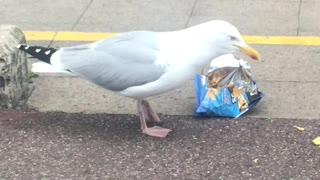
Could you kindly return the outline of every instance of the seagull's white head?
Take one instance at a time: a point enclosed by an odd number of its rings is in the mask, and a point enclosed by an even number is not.
[[[258,52],[247,44],[243,39],[240,34],[236,27],[235,27],[231,24],[225,21],[218,20],[214,20],[203,24],[201,24],[197,27],[196,25],[195,28],[199,28],[202,30],[199,30],[200,35],[207,40],[209,44],[212,44],[214,49],[219,49],[219,52],[222,52],[222,54],[233,53],[240,51],[255,60],[260,60],[260,56]]]

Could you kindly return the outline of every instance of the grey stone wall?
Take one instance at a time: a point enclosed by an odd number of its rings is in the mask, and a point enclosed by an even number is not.
[[[26,96],[29,90],[28,75],[27,58],[25,53],[21,51],[16,48],[17,44],[21,43],[25,43],[25,37],[22,31],[18,27],[10,25],[0,25],[0,107],[5,108],[16,108]]]

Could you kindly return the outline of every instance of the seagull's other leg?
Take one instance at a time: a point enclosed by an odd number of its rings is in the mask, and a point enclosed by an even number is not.
[[[159,117],[153,110],[150,105],[148,101],[144,100],[142,100],[142,104],[144,109],[145,115],[145,117],[149,120],[150,120],[156,124],[157,125],[161,125],[162,123],[162,122]]]
[[[147,127],[145,114],[144,107],[145,109],[143,102],[145,100],[138,100],[137,107],[138,107],[138,111],[141,123],[141,128],[143,133],[149,135],[149,136],[160,137],[166,137],[169,132],[172,130],[164,128],[158,126],[154,126],[149,128],[150,127]]]

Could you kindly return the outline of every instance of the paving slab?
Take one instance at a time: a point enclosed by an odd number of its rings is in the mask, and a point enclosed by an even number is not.
[[[35,88],[33,93],[29,101],[29,105],[41,111],[51,111],[74,112],[95,113],[128,114],[136,114],[137,112],[136,101],[118,95],[110,91],[107,91],[85,80],[75,77],[53,76],[45,76],[34,79],[33,85]],[[195,102],[193,90],[193,81],[190,81],[182,88],[166,94],[150,98],[150,102],[157,112],[168,114],[192,114]]]
[[[9,0],[1,0],[0,13],[1,20],[0,24],[11,24],[16,25],[26,32],[26,30],[45,31],[62,30],[66,31],[71,30],[86,9],[90,4],[91,0],[71,0],[65,1],[61,0],[57,0],[53,2],[49,0],[37,1],[33,0],[15,1]]]
[[[44,76],[34,80],[33,84],[35,88],[33,93],[29,101],[29,106],[43,112],[50,111],[59,111],[72,113],[75,112],[89,113],[130,114],[136,114],[136,102],[128,98],[125,98],[96,86],[82,79],[74,77]],[[258,88],[266,95],[257,106],[243,116],[247,117],[272,118],[296,118],[313,119],[320,118],[320,105],[316,99],[320,90],[320,84],[317,82],[284,82],[262,81],[257,81]],[[151,104],[158,113],[173,115],[192,115],[195,105],[195,97],[193,83],[192,79],[186,84],[180,88],[171,92],[158,96],[153,97],[149,99]]]
[[[300,0],[283,0],[285,1],[271,0],[267,1],[263,0],[247,0],[243,1],[233,0],[226,0],[222,1],[216,0],[198,0],[196,4],[189,22],[188,26],[190,26],[211,20],[215,19],[219,19],[226,20],[235,25],[239,29],[242,34],[255,35],[296,35],[298,26],[298,15],[300,3]]]
[[[286,81],[313,82],[320,82],[320,73],[319,69],[320,63],[319,59],[320,57],[320,46],[291,46],[275,45],[271,46],[265,45],[254,45],[253,47],[258,50],[261,54],[263,62],[256,62],[244,57],[250,63],[252,72],[256,80],[273,81]]]
[[[0,110],[0,150],[0,179],[154,179],[270,179],[274,180],[287,179],[297,180],[306,179],[316,179],[320,176],[319,171],[320,162],[319,147],[312,145],[312,140],[320,134],[320,125],[318,120],[267,119],[241,118],[237,120],[223,119],[195,119],[188,116],[161,116],[166,126],[175,129],[166,139],[158,139],[142,135],[139,129],[139,122],[132,115],[119,115],[97,114],[86,115],[82,114],[48,113],[10,111]],[[304,132],[297,131],[293,126],[298,126],[306,128]]]
[[[172,1],[162,0],[155,1],[149,0],[141,0],[133,1],[121,0],[115,1],[95,0],[81,19],[75,28],[78,31],[93,31],[116,32],[120,32],[134,30],[146,30],[164,31],[181,29],[185,27],[187,23],[193,7],[195,0],[186,0],[182,2],[178,0],[170,0]]]
[[[303,0],[301,4],[300,20],[299,27],[299,35],[308,36],[319,36],[320,34],[320,25],[319,21],[320,15],[319,10],[320,6],[320,2],[316,0]]]
[[[29,0],[23,1],[24,8],[18,8],[22,3],[19,1],[1,0],[0,14],[2,18],[1,24],[12,24],[17,25],[24,30],[47,30],[45,31],[59,30],[63,31],[70,30],[76,25],[76,30],[81,31],[125,31],[135,29],[166,30],[173,30],[178,29],[214,19],[224,19],[230,21],[238,27],[243,34],[268,35],[296,35],[298,26],[300,31],[299,35],[318,35],[319,29],[317,21],[319,14],[317,11],[319,4],[316,0],[301,1],[301,10],[300,7],[300,0],[271,1],[255,0],[238,1],[234,0],[219,1],[217,0],[197,0],[193,10],[195,0],[189,0],[182,3],[177,0],[168,2],[166,1],[127,1],[123,0],[119,1],[85,0],[77,1],[73,0],[67,2],[58,0],[53,3],[48,0],[41,1]],[[192,16],[188,22],[190,14]]]
[[[320,106],[318,102],[318,93],[320,89],[320,83],[316,82],[305,83],[301,82],[282,82],[258,81],[257,84],[260,90],[265,94],[265,98],[254,108],[245,115],[249,117],[272,118],[292,118],[297,119],[301,118],[306,119],[311,119],[320,118],[320,114],[319,110]]]

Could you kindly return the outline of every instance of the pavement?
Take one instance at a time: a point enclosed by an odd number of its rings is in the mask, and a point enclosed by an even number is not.
[[[288,45],[283,44],[276,45],[253,45],[261,54],[264,62],[256,62],[246,59],[251,65],[252,73],[256,80],[259,88],[266,96],[258,105],[238,120],[214,119],[198,121],[191,117],[195,101],[192,80],[180,89],[150,99],[157,112],[161,113],[167,127],[175,127],[174,133],[168,139],[160,140],[142,136],[135,115],[135,102],[115,95],[76,77],[68,77],[55,74],[43,74],[38,78],[32,79],[35,88],[27,106],[38,111],[28,112],[0,110],[1,158],[1,179],[41,179],[222,179],[318,179],[317,169],[319,162],[318,148],[310,143],[312,139],[319,135],[320,103],[318,103],[320,89],[319,70],[320,46]],[[214,19],[221,19],[229,21],[237,27],[243,35],[268,37],[279,36],[320,36],[319,12],[320,2],[313,0],[245,0],[241,1],[233,0],[186,0],[182,3],[178,0],[140,1],[70,0],[42,1],[28,0],[20,1],[0,0],[1,4],[0,8],[1,24],[15,24],[24,31],[43,31],[102,32],[120,32],[143,29],[159,31],[176,30]],[[58,47],[86,43],[78,41],[43,41],[31,40],[29,44]],[[297,132],[292,126],[297,124],[308,128],[306,132]],[[256,158],[259,165],[253,163]]]
[[[319,147],[312,145],[312,140],[320,134],[320,127],[319,120],[309,120],[240,118],[236,120],[230,119],[198,119],[188,116],[175,116],[161,115],[166,127],[175,129],[168,138],[162,139],[144,136],[140,132],[136,117],[131,115],[89,114],[52,112],[48,113],[12,111],[6,111],[2,110],[0,120],[0,150],[0,179],[153,179],[157,180],[166,179],[252,179],[256,180],[265,179],[298,179],[320,179],[319,168],[320,164]],[[300,126],[306,128],[304,132],[297,131],[293,126]]]

